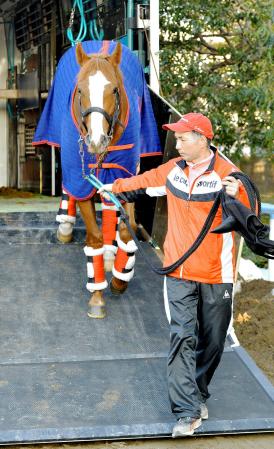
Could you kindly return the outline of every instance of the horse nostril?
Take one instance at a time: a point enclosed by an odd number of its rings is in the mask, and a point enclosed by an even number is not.
[[[86,134],[85,141],[86,144],[89,148],[89,152],[92,149],[93,152],[97,153],[101,153],[105,150],[108,145],[109,141],[108,137],[106,135],[102,135],[97,139],[99,140],[94,139],[94,137],[87,135]]]
[[[91,139],[89,134],[88,133],[85,137],[85,142],[88,147],[91,143]]]
[[[105,147],[108,145],[109,140],[107,136],[105,135],[103,135],[100,140],[101,140],[101,144],[104,148]]]

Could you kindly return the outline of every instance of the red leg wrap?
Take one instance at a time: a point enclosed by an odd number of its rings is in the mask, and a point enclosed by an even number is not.
[[[87,257],[87,269],[88,281],[86,286],[88,290],[92,292],[96,290],[101,290],[107,288],[107,282],[105,276],[104,266],[104,262],[103,258],[104,248],[95,249],[85,246],[84,250]]]
[[[123,243],[119,238],[119,245],[114,264],[112,272],[115,277],[121,280],[128,282],[132,278],[134,273],[135,255],[136,247],[133,241],[128,242],[128,244]]]
[[[103,208],[102,211],[102,229],[104,245],[106,245],[112,247],[117,247],[117,236],[119,219],[119,215],[120,215],[119,211],[108,209]]]

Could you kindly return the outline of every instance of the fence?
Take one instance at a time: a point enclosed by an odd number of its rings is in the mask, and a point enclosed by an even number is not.
[[[271,215],[270,216],[270,234],[269,238],[274,241],[274,204],[264,203],[262,203],[262,213]],[[274,260],[269,259],[268,264],[268,280],[274,282]]]

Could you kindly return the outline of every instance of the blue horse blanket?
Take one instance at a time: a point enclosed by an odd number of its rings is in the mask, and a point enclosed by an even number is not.
[[[96,191],[89,182],[82,178],[82,168],[78,141],[80,133],[71,115],[73,96],[77,80],[77,75],[80,68],[76,59],[75,47],[71,47],[60,59],[52,86],[36,130],[33,141],[33,145],[47,144],[61,147],[61,156],[63,188],[67,193],[76,199],[82,200],[92,197]],[[115,179],[128,177],[136,174],[136,168],[142,156],[162,154],[156,123],[153,112],[149,92],[144,77],[143,71],[137,57],[123,44],[122,49],[122,58],[120,66],[123,76],[123,80],[129,103],[129,116],[127,125],[120,139],[114,146],[135,144],[130,148],[120,150],[115,149],[109,152],[104,160],[102,168],[96,170],[96,175],[102,183],[112,183]],[[102,52],[108,45],[108,53],[111,54],[115,48],[117,42],[109,41],[88,41],[81,43],[86,54]],[[90,169],[88,164],[95,164],[98,156],[88,153],[87,148],[84,143],[84,159],[85,171],[88,175]],[[115,163],[117,167],[111,165]]]

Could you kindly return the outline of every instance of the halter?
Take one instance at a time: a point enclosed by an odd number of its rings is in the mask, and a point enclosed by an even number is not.
[[[112,116],[107,112],[103,109],[99,107],[90,107],[83,111],[81,105],[81,92],[82,91],[78,90],[79,96],[79,106],[81,115],[82,123],[87,133],[87,136],[89,136],[88,131],[88,129],[85,123],[84,118],[93,112],[97,112],[102,114],[107,121],[109,126],[109,129],[107,135],[108,139],[108,143],[110,142],[113,136],[114,129],[116,125],[117,124],[123,128],[125,128],[125,127],[120,121],[118,118],[120,113],[120,93],[118,87],[114,88],[113,93],[115,96],[115,108],[114,113]]]

